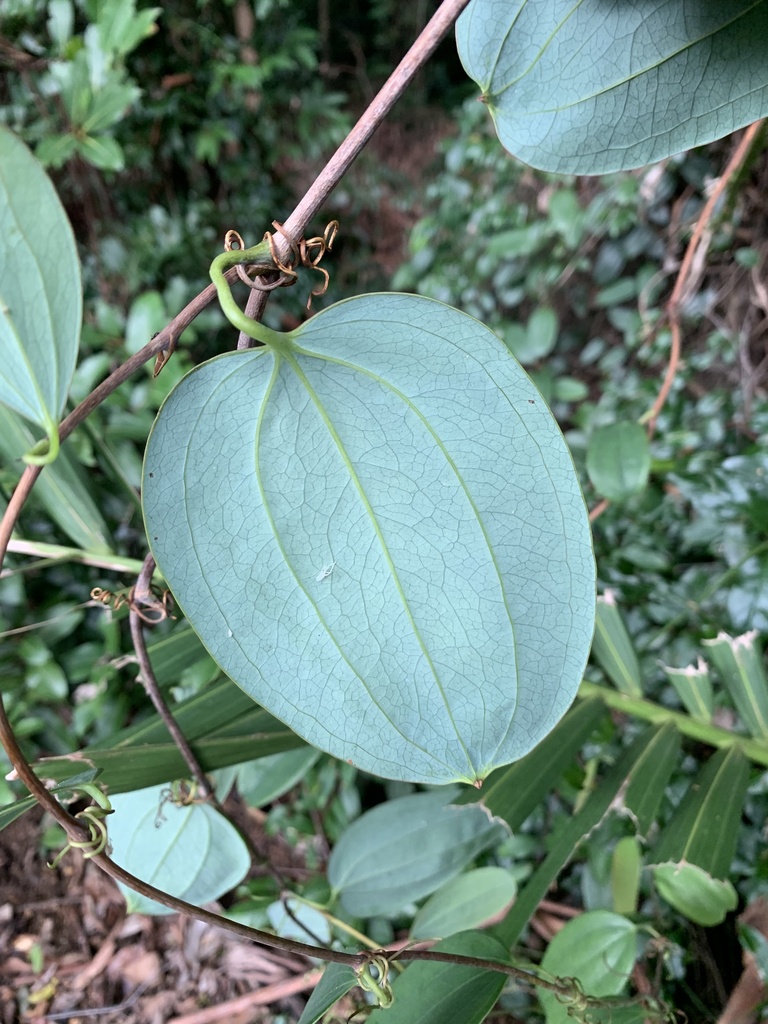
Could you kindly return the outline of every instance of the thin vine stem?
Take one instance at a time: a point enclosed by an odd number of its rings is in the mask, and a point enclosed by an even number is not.
[[[667,311],[671,334],[671,344],[670,355],[664,379],[654,404],[644,418],[652,435],[657,419],[669,395],[678,367],[682,349],[681,326],[680,322],[682,301],[692,268],[706,229],[724,192],[745,161],[756,136],[763,123],[762,119],[748,126],[713,189],[698,218],[678,273],[674,287],[667,304]]]
[[[129,615],[130,632],[139,667],[140,680],[155,709],[165,725],[193,777],[197,783],[202,797],[210,801],[213,793],[207,778],[187,739],[170,710],[163,696],[152,667],[144,637],[144,623],[141,616],[133,605],[134,602],[142,602],[155,609],[159,603],[152,598],[150,586],[155,567],[155,561],[152,555],[148,554],[138,578]]]
[[[445,0],[337,151],[335,152],[284,225],[287,236],[301,238],[311,220],[415,76],[437,47],[470,0]],[[315,946],[255,929],[172,896],[134,876],[113,861],[106,853],[95,853],[88,857],[115,880],[174,911],[182,913],[251,941],[293,953],[344,964],[359,972],[370,961],[371,951],[351,953]],[[65,440],[100,404],[146,362],[166,350],[172,351],[182,332],[216,296],[214,285],[210,285],[191,301],[166,328],[102,382],[58,427],[59,442]],[[72,843],[86,844],[91,838],[81,824],[48,790],[32,769],[16,740],[0,694],[0,738],[20,780],[63,828]],[[422,960],[499,972],[521,983],[545,989],[560,997],[572,994],[568,981],[552,981],[507,963],[482,958],[422,949],[385,949],[376,952],[391,961]],[[23,507],[43,467],[32,464],[25,469],[0,522],[0,566],[4,560],[11,535]],[[278,256],[287,257],[289,243],[277,241]],[[256,291],[251,294],[255,311],[259,310],[258,296],[269,294]],[[602,1005],[602,1000],[585,997],[585,1005]],[[143,645],[143,636],[137,646],[137,656]]]
[[[426,63],[470,0],[443,0],[443,2],[339,147],[327,163],[283,226],[286,234],[275,239],[278,256],[285,258],[291,250],[286,237],[301,239],[310,222],[324,204],[329,196],[418,72]],[[252,291],[248,298],[245,309],[246,315],[258,321],[263,313],[269,293]],[[238,340],[238,348],[248,348],[254,344],[253,339],[241,331]]]
[[[743,165],[758,133],[765,122],[760,119],[747,127],[700,213],[688,244],[669,299],[666,308],[671,338],[670,351],[664,378],[652,406],[641,418],[639,422],[646,426],[649,439],[653,436],[657,420],[668,398],[679,367],[682,350],[681,310],[682,302],[695,260],[705,235],[705,231],[725,190]],[[592,523],[610,507],[609,499],[603,499],[589,512],[589,519]]]

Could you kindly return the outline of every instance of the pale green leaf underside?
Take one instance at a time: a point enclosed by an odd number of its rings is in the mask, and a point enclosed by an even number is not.
[[[590,645],[594,616],[594,567],[586,512],[568,451],[553,419],[532,383],[495,335],[475,320],[434,300],[404,295],[369,295],[337,304],[302,325],[279,355],[268,348],[224,355],[193,370],[168,397],[152,432],[145,461],[143,498],[148,537],[158,564],[201,639],[225,671],[260,703],[313,744],[381,776],[436,783],[482,779],[495,767],[523,756],[553,727],[574,698]]]
[[[524,162],[559,173],[594,174],[644,165],[723,136],[768,114],[768,0],[571,0],[473,0],[457,24],[457,41],[464,68],[482,89],[502,144]]]
[[[50,433],[62,413],[74,371],[80,335],[82,300],[79,263],[71,226],[50,180],[26,146],[8,130],[0,127],[0,353],[0,401]]]
[[[170,788],[161,785],[114,796],[111,801],[115,812],[107,820],[113,860],[139,878],[172,895],[199,906],[218,898],[242,881],[250,866],[250,854],[240,834],[222,814],[208,804],[198,802],[180,806],[170,801]],[[154,914],[172,913],[168,908],[119,884],[131,912]]]

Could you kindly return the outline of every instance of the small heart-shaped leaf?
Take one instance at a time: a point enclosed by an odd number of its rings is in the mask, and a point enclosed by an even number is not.
[[[398,294],[362,296],[331,307],[270,347],[220,356],[189,373],[168,397],[153,428],[144,462],[143,499],[148,537],[158,565],[203,642],[225,672],[265,707],[311,743],[381,776],[433,783],[483,780],[495,767],[523,756],[556,724],[574,698],[590,645],[594,620],[594,567],[586,512],[572,462],[559,429],[531,381],[495,335],[475,320],[434,300]]]

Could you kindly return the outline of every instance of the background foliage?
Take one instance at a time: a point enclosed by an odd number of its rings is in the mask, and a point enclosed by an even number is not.
[[[356,901],[350,848],[362,833],[367,859],[417,792],[410,785],[381,782],[307,749],[229,684],[183,622],[163,624],[152,636],[152,663],[205,767],[216,767],[220,800],[235,786],[240,802],[263,810],[264,831],[296,849],[306,871],[285,913],[280,879],[252,874],[216,893],[236,919],[287,934],[351,944],[351,928],[380,945],[408,935],[463,933],[515,904],[496,935],[553,973],[570,974],[585,937],[569,924],[545,952],[527,921],[552,885],[557,903],[612,917],[579,919],[614,937],[617,961],[591,983],[596,993],[617,994],[633,967],[691,1020],[715,1020],[738,974],[742,946],[766,960],[759,929],[736,931],[734,909],[754,904],[767,888],[765,760],[715,748],[725,726],[765,746],[764,720],[743,710],[765,687],[760,639],[747,644],[746,664],[719,635],[766,629],[768,614],[768,408],[764,351],[766,142],[761,136],[713,221],[709,255],[684,298],[685,355],[651,441],[618,482],[600,431],[638,422],[654,400],[671,344],[663,311],[686,238],[728,153],[724,143],[674,157],[649,169],[588,180],[533,171],[503,152],[472,89],[464,91],[455,55],[447,53],[430,68],[402,113],[395,152],[366,159],[333,200],[328,215],[342,215],[343,239],[333,269],[333,299],[386,280],[393,260],[381,237],[413,225],[391,286],[447,301],[490,325],[529,371],[564,429],[590,505],[614,499],[593,525],[602,605],[583,698],[547,744],[488,782],[483,802],[505,822],[465,848],[449,827],[443,846],[455,850],[450,869],[425,887],[416,876],[430,860],[399,864],[395,882],[411,891],[388,889],[389,856],[375,871],[376,906]],[[350,14],[344,44],[308,3],[200,4],[172,3],[139,11],[123,0],[77,4],[13,1],[2,12],[0,120],[27,141],[47,165],[74,226],[84,270],[85,323],[70,405],[159,328],[200,288],[224,230],[234,224],[256,236],[287,208],[427,13],[381,0]],[[159,379],[146,370],[102,405],[45,472],[20,522],[18,548],[0,579],[0,667],[11,718],[28,756],[65,755],[87,745],[112,794],[164,782],[184,772],[135,679],[124,613],[111,613],[89,601],[91,587],[129,587],[146,549],[137,495],[144,442],[162,398],[195,362],[232,345],[231,332],[213,306],[197,320]],[[33,434],[0,409],[1,495],[8,499]],[[562,1019],[562,1010],[508,986],[498,1004],[511,1020]],[[704,732],[645,731],[649,705],[703,724]],[[286,291],[268,306],[267,322],[282,329],[297,324],[304,298]],[[409,150],[419,148],[426,121],[439,125],[438,152],[423,181]],[[498,975],[477,979],[476,1005],[489,1008],[500,994]],[[708,876],[687,879],[661,869],[684,858]],[[158,796],[152,793],[142,813],[153,835]],[[45,772],[65,780],[75,768],[63,758]],[[697,685],[668,671],[698,664]],[[21,795],[15,785],[0,781],[2,805]],[[397,987],[425,988],[410,967]],[[419,793],[441,822],[442,799]]]

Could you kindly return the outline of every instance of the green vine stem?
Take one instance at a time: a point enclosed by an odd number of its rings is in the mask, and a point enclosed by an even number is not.
[[[685,713],[672,710],[645,699],[632,697],[607,687],[584,681],[580,687],[578,696],[582,698],[597,697],[610,708],[658,725],[671,722],[680,733],[691,738],[717,748],[726,748],[737,746],[755,763],[768,767],[768,744],[740,735],[710,724],[695,721]]]

